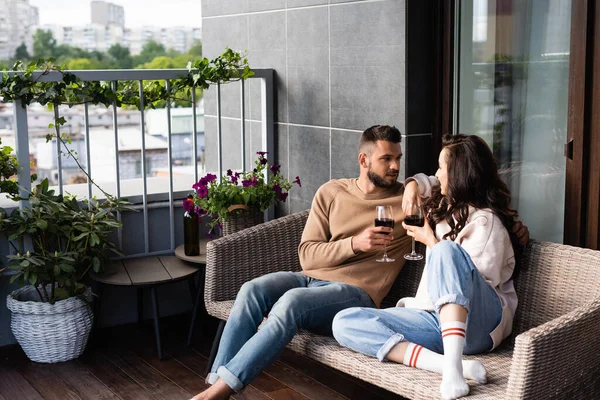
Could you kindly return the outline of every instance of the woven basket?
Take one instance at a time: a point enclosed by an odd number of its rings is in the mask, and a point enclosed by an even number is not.
[[[233,205],[228,208],[230,215],[228,221],[223,221],[223,236],[226,236],[262,223],[264,222],[264,212],[262,212],[258,209],[249,207],[244,205]]]
[[[37,292],[33,286],[26,286],[10,293],[7,297],[7,308],[12,312],[11,327],[13,334],[30,360],[37,362],[44,363],[64,362],[79,357],[85,349],[92,326],[93,320],[93,313],[91,308],[92,294],[91,290],[88,286],[83,295],[85,302],[77,296],[58,301],[53,305],[40,301]],[[50,291],[50,284],[46,288]]]

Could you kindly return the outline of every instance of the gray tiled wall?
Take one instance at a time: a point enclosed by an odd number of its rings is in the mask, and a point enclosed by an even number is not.
[[[202,0],[204,53],[209,58],[217,56],[227,47],[246,51],[252,68],[273,68],[276,73],[277,93],[276,122],[276,158],[290,179],[300,176],[304,186],[292,189],[289,202],[277,209],[280,214],[309,209],[315,190],[329,179],[358,176],[357,149],[360,132],[374,124],[395,124],[403,133],[405,128],[406,50],[406,0]],[[222,115],[231,118],[240,118],[239,85],[233,84],[222,87]],[[258,82],[250,81],[246,112],[251,120],[260,121],[260,95]],[[229,119],[224,125],[224,137],[238,137],[239,121]],[[207,115],[216,115],[216,97],[212,88],[205,96]],[[206,117],[207,147],[215,140],[215,118]],[[224,166],[239,164],[238,151],[225,156]],[[260,144],[255,137],[260,130],[260,122],[251,122],[252,142]],[[208,166],[216,165],[216,157],[209,152],[207,156]],[[236,138],[232,148],[238,147]]]

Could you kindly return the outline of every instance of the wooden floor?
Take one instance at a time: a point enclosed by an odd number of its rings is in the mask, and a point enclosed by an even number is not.
[[[92,338],[86,352],[77,360],[55,364],[40,364],[29,361],[18,345],[0,348],[0,400],[54,399],[58,400],[75,399],[129,399],[186,400],[207,387],[203,379],[213,335],[216,329],[216,320],[203,321],[203,326],[197,329],[193,346],[189,348],[185,345],[188,320],[186,316],[161,319],[163,330],[163,361],[157,360],[152,326],[148,324],[123,326],[98,330]],[[378,400],[403,399],[391,393],[329,368],[286,349],[282,356],[250,385],[232,397],[236,399],[261,400],[300,400],[357,399]]]

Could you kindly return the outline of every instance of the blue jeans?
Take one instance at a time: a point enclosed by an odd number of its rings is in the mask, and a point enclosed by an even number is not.
[[[314,279],[301,273],[287,272],[278,272],[259,277],[242,285],[224,329],[217,355],[207,382],[213,384],[219,377],[234,390],[239,390],[248,384],[278,357],[299,329],[305,329],[321,335],[330,335],[333,318],[340,311],[350,307],[376,307],[366,291],[351,285]],[[256,331],[266,315],[269,319]]]
[[[376,357],[382,362],[393,347],[401,341],[408,341],[422,346],[439,354],[443,354],[443,343],[441,335],[441,325],[438,313],[442,306],[449,303],[461,305],[468,310],[464,354],[477,354],[492,350],[493,342],[490,334],[500,322],[502,317],[502,308],[500,299],[491,286],[487,284],[482,276],[473,264],[469,255],[461,246],[451,241],[442,241],[433,247],[430,252],[427,265],[428,293],[437,311],[429,311],[399,307],[384,309],[354,308],[341,311],[335,318],[333,324],[333,335],[341,345],[361,353]]]

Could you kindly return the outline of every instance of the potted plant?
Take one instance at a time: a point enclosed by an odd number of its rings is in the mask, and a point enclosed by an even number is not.
[[[10,195],[16,195],[18,192],[17,184],[14,180],[14,176],[16,176],[18,172],[19,164],[16,158],[12,153],[13,149],[8,146],[1,146],[2,142],[0,138],[0,193],[6,193]]]
[[[256,224],[263,222],[264,211],[272,205],[280,201],[285,202],[292,185],[280,172],[280,165],[276,163],[268,165],[267,152],[257,152],[258,156],[253,170],[245,172],[234,172],[229,169],[219,184],[216,175],[209,173],[193,185],[193,200],[199,215],[207,215],[213,218],[208,224],[212,232],[215,226],[221,227],[224,235],[229,234]],[[301,186],[301,180],[297,175],[293,183]],[[267,167],[270,173],[267,179],[266,175]]]
[[[8,268],[15,271],[10,283],[17,281],[23,287],[11,293],[7,298],[7,307],[12,311],[11,326],[14,336],[30,359],[39,362],[56,362],[69,360],[78,357],[85,348],[92,325],[93,317],[90,305],[92,298],[91,289],[84,284],[89,270],[100,271],[110,252],[119,254],[109,237],[114,229],[122,226],[115,213],[127,210],[127,201],[109,197],[101,202],[94,199],[79,201],[73,196],[56,195],[46,179],[33,188],[27,199],[13,196],[13,200],[28,200],[30,206],[20,210],[16,209],[9,215],[0,207],[0,230],[5,233],[17,254],[8,257]]]

